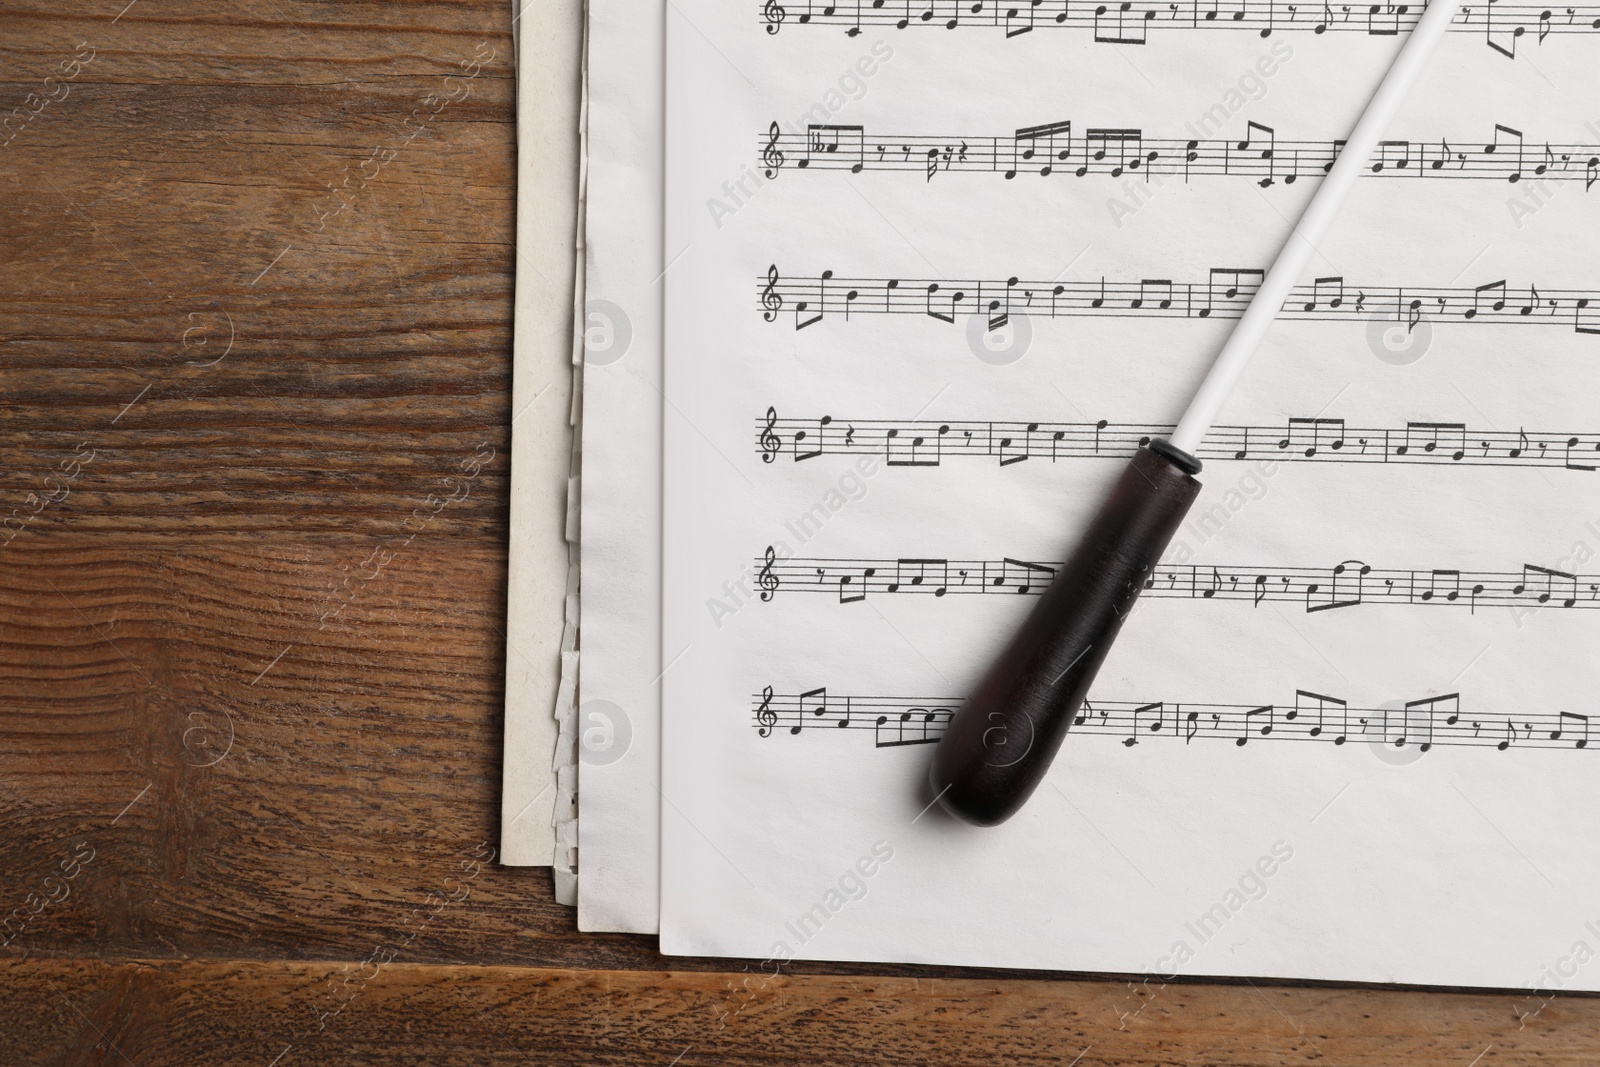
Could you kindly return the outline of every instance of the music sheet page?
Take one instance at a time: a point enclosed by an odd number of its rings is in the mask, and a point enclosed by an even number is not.
[[[660,637],[662,287],[662,168],[665,5],[623,0],[590,0],[587,297],[583,323],[585,372],[583,405],[582,616],[578,727],[581,872],[578,887],[578,923],[581,930],[656,933],[659,895]]]
[[[1466,3],[1202,450],[1204,492],[1141,596],[1045,783],[1006,825],[979,830],[946,818],[924,784],[932,746],[973,682],[1022,619],[1141,440],[1169,431],[1418,16],[1418,8],[1251,0],[889,0],[825,3],[678,1],[669,9],[662,949],[671,953],[891,961],[1125,972],[1600,989],[1600,912],[1587,891],[1600,875],[1600,744],[1595,649],[1600,625],[1600,271],[1591,240],[1600,219],[1599,9]]]

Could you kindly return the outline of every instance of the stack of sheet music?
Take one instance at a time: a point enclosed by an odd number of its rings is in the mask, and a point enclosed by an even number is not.
[[[1416,6],[1287,4],[1271,1],[679,0],[671,5],[588,0],[582,364],[581,624],[575,652],[579,927],[656,932],[666,953],[916,962],[1124,972],[1600,989],[1600,914],[1583,893],[1600,875],[1600,743],[1590,744],[1600,632],[1600,268],[1590,244],[1600,228],[1600,8],[1467,2],[1202,452],[1204,494],[1145,591],[1044,787],[1005,826],[979,831],[946,818],[923,784],[931,746],[1140,442],[1168,431],[1419,14]]]

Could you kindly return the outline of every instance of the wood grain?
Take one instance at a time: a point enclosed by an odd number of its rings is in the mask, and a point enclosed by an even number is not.
[[[508,5],[501,0],[363,3],[298,0],[22,0],[0,11],[0,121],[83,44],[95,51],[63,97],[0,136],[0,335],[0,940],[0,1064],[382,1063],[1014,1063],[1373,1064],[1574,1063],[1594,1060],[1600,1003],[1562,995],[1545,1006],[1509,995],[1183,983],[1166,986],[934,968],[806,964],[777,979],[739,961],[662,959],[650,938],[579,935],[544,873],[484,864],[483,843],[497,840],[503,685],[504,623],[514,153]],[[413,139],[405,121],[484,42],[497,57]],[[387,145],[396,154],[328,220],[329,192]]]
[[[1506,996],[1433,994],[1406,999],[1363,990],[1190,986],[1155,989],[1136,1013],[1117,1004],[1137,1002],[1127,989],[1093,982],[819,976],[756,979],[744,972],[623,971],[419,965],[377,957],[367,963],[31,961],[0,966],[0,986],[13,1010],[36,1021],[31,1044],[0,1035],[0,1052],[8,1063],[256,1064],[395,1064],[578,1063],[593,1064],[884,1064],[1269,1065],[1302,1062],[1374,1067],[1403,1063],[1441,1067],[1536,1062],[1553,1066],[1591,1063],[1600,1037],[1600,1003],[1558,998],[1520,1029]]]
[[[53,508],[31,524],[106,530],[381,529],[387,516],[401,516],[482,442],[506,452],[514,194],[509,18],[500,5],[253,5],[221,17],[207,5],[140,5],[120,20],[7,12],[0,105],[22,104],[85,41],[95,56],[0,152],[0,355],[6,371],[0,456],[0,517],[13,513],[83,444],[95,457],[74,483],[71,509]],[[452,527],[504,534],[504,490],[497,486],[449,514]],[[461,61],[491,53],[475,78],[462,78]]]

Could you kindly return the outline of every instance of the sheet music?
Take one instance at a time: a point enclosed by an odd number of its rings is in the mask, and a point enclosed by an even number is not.
[[[578,923],[581,930],[654,933],[658,925],[659,813],[660,541],[662,136],[661,94],[664,81],[664,9],[661,5],[589,0],[590,66],[587,304],[581,325],[585,344],[582,536],[582,618],[578,731],[581,806]]]
[[[1468,3],[1463,8],[1204,447],[1203,493],[1145,590],[1046,781],[1023,811],[999,829],[974,830],[929,809],[926,763],[951,714],[1047,583],[1135,447],[1170,429],[1418,14],[1416,7],[1225,0],[1177,3],[683,2],[669,11],[662,948],[670,952],[1097,970],[1521,987],[1581,938],[1599,862],[1571,844],[1600,832],[1589,720],[1600,714],[1592,652],[1600,633],[1600,511],[1591,481],[1600,462],[1600,266],[1585,244],[1600,218],[1590,161],[1600,143],[1594,11]],[[1275,871],[1258,895],[1235,890],[1261,864]],[[1190,926],[1220,906],[1225,927],[1198,938]],[[1600,972],[1581,971],[1566,988],[1600,988]]]

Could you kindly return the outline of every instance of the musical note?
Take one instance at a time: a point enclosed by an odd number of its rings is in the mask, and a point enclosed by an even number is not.
[[[833,277],[832,270],[824,270],[816,279],[816,294],[814,299],[797,299],[794,303],[794,330],[799,331],[822,321],[828,311],[828,283]],[[850,298],[853,302],[857,290],[849,287]]]
[[[1128,28],[1129,16],[1133,6],[1131,0],[1124,0],[1116,5],[1100,4],[1093,9],[1093,40],[1098,43],[1142,45],[1147,41],[1146,21],[1154,17],[1154,9],[1131,18],[1133,28]],[[1114,23],[1104,18],[1114,5]]]
[[[858,174],[865,168],[866,158],[864,127],[857,125],[831,125],[811,124],[806,129],[806,153],[803,167],[816,168],[820,157],[838,161],[838,165]]]
[[[1364,586],[1367,576],[1372,573],[1372,568],[1358,560],[1347,560],[1336,565],[1332,568],[1323,598],[1318,600],[1317,595],[1322,589],[1321,583],[1307,584],[1305,592],[1305,609],[1307,613],[1361,605],[1364,600]],[[1262,598],[1263,594],[1257,596],[1257,603]]]
[[[1420,735],[1426,739],[1418,741],[1420,751],[1427,752],[1433,747],[1436,729],[1436,716],[1443,715],[1446,728],[1455,726],[1459,721],[1459,692],[1406,702],[1403,706],[1404,723],[1403,728],[1404,732],[1394,743],[1395,747],[1403,747],[1408,741],[1419,737],[1419,732],[1411,729],[1414,712],[1420,711],[1425,728]]]
[[[902,435],[898,428],[891,428],[884,435],[886,465],[910,467],[927,466],[939,466],[942,460],[943,434],[936,432],[932,434],[920,434],[913,432]],[[924,447],[931,436],[933,443],[931,454]]]
[[[1085,164],[1078,170],[1079,177],[1087,173],[1090,161],[1104,164],[1104,172],[1113,177],[1119,177],[1127,170],[1135,170],[1144,162],[1142,149],[1143,137],[1139,129],[1086,129],[1085,134]]]
[[[934,282],[927,284],[924,313],[931,318],[953,324],[956,320],[957,305],[965,299],[965,293],[960,290],[949,291],[947,295],[940,295],[941,287],[939,283]]]
[[[1385,140],[1379,142],[1377,159],[1371,164],[1371,172],[1380,173],[1388,169],[1399,171],[1408,167],[1411,159],[1411,142],[1402,140]]]
[[[1595,334],[1600,334],[1600,320],[1595,319],[1595,313],[1588,310],[1592,300],[1586,296],[1575,301],[1574,306],[1574,329],[1576,333]]]
[[[1496,297],[1490,305],[1490,311],[1497,312],[1504,310],[1506,301],[1505,297],[1506,283],[1504,279],[1475,287],[1472,292],[1473,303],[1471,308],[1463,313],[1465,318],[1470,319],[1474,318],[1480,314],[1485,296]]]
[[[1400,17],[1408,12],[1408,5],[1404,4],[1396,5],[1392,3],[1374,3],[1367,10],[1367,31],[1370,36],[1394,36],[1398,34],[1400,25]]]
[[[953,708],[934,708],[914,707],[901,712],[898,716],[880,715],[874,721],[874,745],[878,748],[887,748],[938,743],[953,714]]]
[[[1162,310],[1172,307],[1173,293],[1173,284],[1170,280],[1162,279],[1156,280],[1144,279],[1139,282],[1138,296],[1130,302],[1130,307],[1137,309],[1145,307],[1148,299],[1152,307]],[[1149,295],[1153,289],[1154,296]]]
[[[1534,592],[1538,603],[1543,604],[1547,603],[1560,594],[1570,594],[1560,597],[1561,607],[1572,608],[1577,602],[1577,575],[1525,563],[1523,567],[1523,584],[1518,586],[1519,590],[1525,586]],[[1543,579],[1543,590],[1538,590],[1537,584],[1541,575]],[[1558,591],[1556,585],[1559,579],[1561,585]]]
[[[991,332],[1001,330],[1009,323],[1012,294],[1020,281],[1014,276],[1008,279],[1000,299],[992,299],[983,307],[987,317],[987,330]]]
[[[1420,446],[1423,453],[1431,454],[1437,450],[1453,462],[1460,462],[1466,455],[1466,426],[1460,423],[1407,422],[1402,444],[1396,447],[1396,455],[1405,455]],[[1444,448],[1439,446],[1444,441]]]
[[[1034,12],[1038,4],[1030,2],[1025,6],[1005,6],[1005,38],[1011,38],[1032,31],[1034,27]],[[1019,12],[1026,12],[1026,20],[1025,24],[1019,21]]]
[[[1559,740],[1566,731],[1568,722],[1581,723],[1583,736],[1574,741],[1574,747],[1581,749],[1587,747],[1589,739],[1589,715],[1560,711],[1558,715],[1557,727],[1549,735],[1551,740]]]
[[[1515,59],[1516,40],[1526,32],[1526,25],[1519,24],[1514,16],[1502,19],[1499,29],[1496,28],[1496,6],[1501,0],[1486,0],[1484,9],[1485,15],[1485,43],[1491,48],[1508,58]],[[1515,9],[1510,5],[1502,5],[1499,10],[1509,16]]]
[[[1247,458],[1250,446],[1250,427],[1244,427],[1242,437],[1241,447],[1234,453],[1232,458],[1236,460],[1243,460]],[[1311,455],[1315,454],[1314,450]]]
[[[1576,462],[1572,457],[1573,450],[1579,447],[1582,439],[1576,436],[1569,436],[1564,442],[1564,467],[1571,470],[1594,471],[1597,467],[1592,463],[1586,464]],[[1600,452],[1600,443],[1591,451]]]
[[[1485,154],[1492,154],[1502,149],[1501,134],[1506,135],[1508,144],[1514,139],[1515,147],[1516,163],[1515,167],[1507,177],[1508,182],[1515,183],[1521,179],[1523,167],[1523,151],[1524,147],[1523,134],[1519,131],[1498,123],[1494,127],[1494,138],[1484,149]]]
[[[820,687],[799,694],[797,724],[791,728],[791,734],[800,734],[808,714],[817,721],[826,721],[836,713],[830,707],[827,687]],[[843,700],[844,714],[832,721],[837,728],[849,728],[852,723],[851,709],[853,701],[848,697]]]
[[[1311,299],[1303,304],[1302,311],[1313,312],[1323,305],[1331,310],[1339,308],[1344,303],[1344,278],[1335,276],[1315,279],[1312,288]]]
[[[1222,268],[1212,268],[1209,272],[1204,306],[1198,313],[1199,317],[1210,317],[1220,302],[1235,302],[1234,310],[1240,310],[1249,303],[1264,277],[1264,271],[1252,269]]]
[[[1291,720],[1297,719],[1308,710],[1308,705],[1315,708],[1317,719],[1316,725],[1308,729],[1308,737],[1321,737],[1326,729],[1326,711],[1329,706],[1337,707],[1341,716],[1338,731],[1332,738],[1334,744],[1343,745],[1348,733],[1348,706],[1346,702],[1338,698],[1296,689],[1294,709],[1286,714],[1286,719]]]
[[[838,601],[841,605],[861,602],[865,600],[871,587],[871,581],[876,575],[877,571],[876,567],[865,567],[858,573],[841,573],[837,580]]]
[[[1260,734],[1264,736],[1271,734],[1274,726],[1275,706],[1271,705],[1264,705],[1246,711],[1241,719],[1241,735],[1236,741],[1236,746],[1242,747],[1248,743],[1251,726],[1258,726]],[[1257,719],[1253,722],[1254,717],[1266,715],[1265,725],[1259,725],[1261,720]]]
[[[1247,138],[1238,145],[1239,151],[1248,152],[1254,148],[1260,152],[1258,158],[1266,163],[1267,174],[1257,182],[1263,188],[1273,185],[1276,174],[1276,130],[1251,120],[1247,124]],[[1254,135],[1258,130],[1266,135],[1266,145],[1263,149]]]
[[[1460,597],[1461,571],[1452,569],[1434,569],[1429,574],[1428,587],[1420,593],[1419,601],[1428,602],[1439,599],[1446,603],[1455,602]],[[1474,611],[1476,605],[1474,596]]]
[[[1306,458],[1314,458],[1325,447],[1337,450],[1343,448],[1345,437],[1345,420],[1341,418],[1319,417],[1310,418],[1292,417],[1287,421],[1287,434],[1279,442],[1279,449],[1292,448],[1298,450]]]
[[[943,597],[948,591],[948,561],[943,559],[902,558],[895,562],[894,581],[887,585],[886,592],[897,593],[904,587],[915,588],[925,586],[935,597]]]
[[[1014,178],[1025,162],[1036,168],[1040,176],[1048,176],[1053,172],[1056,162],[1069,159],[1071,146],[1071,121],[1063,121],[1036,126],[1021,128],[1015,131],[1011,141],[1012,166],[1003,173],[1006,179]]]

